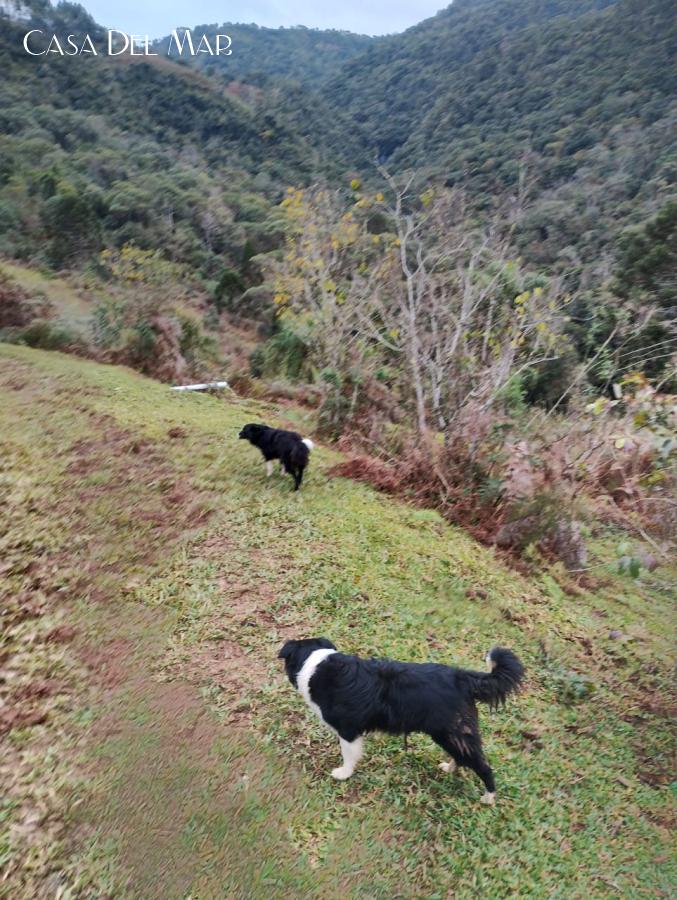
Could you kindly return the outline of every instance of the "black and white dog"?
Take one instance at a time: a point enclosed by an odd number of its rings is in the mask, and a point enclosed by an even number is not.
[[[486,789],[481,802],[494,804],[495,786],[493,773],[483,754],[475,701],[483,701],[494,707],[504,702],[508,694],[518,690],[524,674],[524,667],[516,655],[508,649],[494,647],[486,656],[491,672],[476,672],[434,663],[405,663],[383,659],[364,659],[338,652],[333,643],[324,638],[287,641],[277,655],[284,660],[287,677],[321,719],[338,733],[344,763],[332,771],[333,778],[343,780],[350,777],[363,753],[363,735],[374,730],[392,734],[426,733],[452,757],[451,761],[439,764],[444,772],[453,772],[457,766],[470,767],[482,780]]]
[[[240,432],[238,438],[247,440],[261,451],[266,461],[268,478],[273,474],[273,460],[279,460],[282,474],[286,472],[292,475],[294,479],[294,490],[298,490],[302,481],[304,471],[308,463],[310,452],[314,446],[312,440],[303,438],[298,433],[274,428],[261,424],[246,424]]]

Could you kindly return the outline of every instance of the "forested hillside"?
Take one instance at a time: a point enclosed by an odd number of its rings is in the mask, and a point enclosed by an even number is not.
[[[232,38],[232,55],[215,57],[203,54],[195,57],[195,64],[208,71],[217,71],[229,79],[241,79],[260,84],[273,82],[281,77],[314,86],[327,80],[340,69],[343,64],[381,40],[344,31],[312,29],[301,26],[288,28],[266,28],[255,24],[226,23],[198,25],[190,29],[196,47],[202,35],[227,34]],[[170,35],[157,43],[157,49],[165,54],[170,46]],[[170,55],[175,58],[178,54],[174,43]]]
[[[659,210],[674,189],[677,74],[674,65],[677,29],[674,5],[667,0],[575,0],[567,3],[514,0],[458,0],[439,15],[374,47],[350,62],[322,93],[336,108],[347,109],[362,126],[375,154],[393,170],[414,169],[447,184],[460,184],[471,191],[486,208],[498,194],[515,190],[520,166],[526,169],[533,205],[521,239],[522,248],[534,261],[569,269],[609,251],[618,229]]]
[[[27,24],[59,33],[101,33],[82,6],[31,0],[32,22],[2,21],[3,78],[0,95],[0,252],[7,256],[77,270],[97,264],[99,252],[132,245],[180,265],[189,276],[201,278],[232,311],[269,322],[274,316],[270,260],[251,265],[252,258],[276,252],[291,235],[280,204],[287,189],[323,182],[343,193],[343,204],[367,202],[347,191],[351,180],[379,193],[385,185],[374,164],[381,162],[395,177],[413,173],[415,191],[458,189],[464,194],[463,216],[468,228],[482,227],[519,192],[520,212],[511,223],[511,250],[535,270],[562,279],[561,288],[575,294],[567,328],[569,349],[579,359],[606,348],[597,383],[606,383],[624,368],[606,357],[624,347],[654,377],[663,372],[665,356],[654,362],[652,348],[668,339],[673,293],[663,284],[674,257],[677,75],[670,63],[677,29],[669,0],[460,0],[401,35],[375,39],[334,31],[207,25],[193,29],[195,45],[202,33],[233,32],[232,56],[167,59],[165,39],[156,58],[28,57],[20,43]],[[394,223],[380,208],[368,229],[390,230]],[[627,333],[638,316],[643,324],[637,337]]]
[[[516,237],[521,252],[536,264],[565,274],[574,289],[603,285],[617,255],[619,234],[628,225],[640,225],[661,211],[674,195],[677,74],[671,62],[677,45],[676,19],[670,0],[546,0],[460,0],[402,34],[371,40],[338,32],[209,25],[194,29],[194,38],[226,29],[234,33],[234,52],[229,58],[200,57],[194,63],[225,79],[265,86],[285,124],[316,148],[332,148],[322,165],[336,161],[375,183],[374,162],[386,164],[391,172],[415,171],[419,182],[460,186],[471,194],[478,210],[487,212],[498,199],[516,191],[520,175],[525,181],[528,210]]]
[[[544,42],[548,26],[558,19],[570,28],[573,20],[595,10],[613,5],[616,0],[574,0],[570,2],[527,0],[457,0],[438,14],[401,34],[388,37],[345,66],[341,74],[328,85],[326,92],[337,106],[346,106],[356,118],[373,132],[374,149],[382,160],[391,159],[421,127],[432,109],[451,97],[479,114],[484,113],[468,94],[464,73],[465,67],[476,61],[480,62],[479,85],[473,85],[473,92],[491,78],[503,58],[511,59],[510,80],[526,79],[527,73],[533,69],[533,55]],[[521,57],[513,56],[513,45],[529,29],[534,29],[529,53]],[[399,153],[403,162],[414,161],[403,152]],[[465,123],[458,117],[454,124],[459,127]],[[513,121],[511,130],[519,124]]]
[[[508,353],[487,396],[494,399],[510,386],[520,400],[547,406],[568,401],[570,380],[608,393],[611,383],[636,370],[664,385],[675,383],[672,369],[677,156],[673,139],[677,107],[677,75],[671,63],[677,28],[669,0],[461,0],[402,34],[375,40],[341,32],[211,25],[194,28],[194,44],[202,34],[233,31],[233,56],[184,58],[29,58],[20,44],[27,23],[3,20],[4,79],[0,91],[0,254],[28,261],[155,290],[154,329],[159,330],[160,283],[186,278],[203,293],[197,305],[218,341],[223,311],[253,321],[271,341],[252,358],[252,374],[320,382],[334,435],[375,397],[367,382],[378,373],[410,414],[412,374],[402,362],[410,313],[394,312],[413,259],[394,259],[412,221],[418,230],[406,253],[417,254],[440,310],[421,315],[413,341],[429,355],[430,401],[421,374],[417,400],[420,423],[433,407],[439,422],[448,422],[443,396],[440,369],[450,365],[457,387],[479,360]],[[32,0],[33,25],[61,33],[101,31],[81,6]],[[513,305],[526,294],[549,320],[538,340],[511,337]],[[148,357],[157,352],[157,341],[147,341],[149,314],[140,300],[134,316],[117,316],[139,333]],[[109,344],[126,330],[105,316]],[[327,347],[343,332],[331,364]],[[454,305],[471,304],[457,319]],[[430,264],[432,249],[444,263]],[[551,308],[542,305],[547,284]]]
[[[143,249],[161,249],[162,255],[208,277],[218,277],[225,262],[240,265],[246,244],[250,255],[280,242],[266,218],[287,185],[308,182],[334,167],[331,148],[314,149],[276,109],[273,100],[264,96],[249,105],[222,84],[162,57],[152,59],[60,57],[38,60],[25,54],[21,41],[27,25],[3,19],[0,34],[3,74],[0,84],[0,253],[45,262],[59,269],[83,266],[103,248],[133,242]],[[63,33],[71,31],[96,35],[100,30],[79,6],[63,4],[38,14],[30,24]]]
[[[261,221],[266,200],[275,200],[285,188],[321,178],[344,179],[350,171],[375,182],[374,161],[386,163],[392,172],[415,170],[420,181],[462,186],[483,210],[491,209],[497,198],[515,191],[521,170],[528,185],[528,211],[518,231],[519,250],[535,263],[566,273],[575,287],[601,284],[613,263],[620,231],[628,225],[640,225],[663,209],[674,194],[677,73],[670,62],[677,38],[670,0],[547,0],[458,0],[443,11],[402,34],[379,39],[307,28],[271,29],[250,25],[203,25],[193,29],[194,40],[223,31],[233,36],[232,56],[183,58],[183,65],[171,65],[163,55],[153,61],[54,59],[39,65],[21,50],[19,26],[3,25],[4,73],[2,96],[3,161],[0,176],[0,246],[13,255],[33,252],[36,232],[49,227],[41,200],[52,200],[47,180],[78,181],[85,254],[100,241],[133,239],[151,247],[161,239],[170,256],[213,271],[209,260],[229,247],[229,232],[238,231],[236,257],[245,243],[235,222]],[[37,21],[96,34],[97,27],[79,6],[61,3],[55,11],[36,1]],[[256,250],[270,246],[254,227]],[[144,153],[128,153],[130,141],[144,146]],[[196,66],[213,77],[190,76]],[[167,38],[155,48],[166,52]]]

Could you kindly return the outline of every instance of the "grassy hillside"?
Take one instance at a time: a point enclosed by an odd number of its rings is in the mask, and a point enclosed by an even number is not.
[[[0,272],[10,277],[30,296],[41,296],[48,297],[54,315],[59,323],[74,331],[89,335],[91,326],[92,294],[73,282],[21,264],[2,260],[0,267]],[[101,297],[101,291],[96,296]]]
[[[599,564],[582,583],[556,569],[527,579],[432,512],[407,507],[329,473],[338,456],[319,447],[301,493],[277,476],[267,481],[258,454],[235,437],[245,420],[277,418],[275,408],[227,397],[180,396],[129,371],[0,344],[0,490],[6,511],[0,541],[3,572],[2,724],[10,757],[2,769],[1,896],[230,897],[475,897],[561,897],[654,896],[671,892],[668,843],[672,804],[669,788],[670,572],[661,568],[632,582]],[[442,755],[425,737],[415,737],[406,753],[399,739],[373,735],[355,777],[340,785],[329,778],[339,750],[284,681],[275,653],[285,637],[323,633],[348,651],[480,666],[486,648],[497,640],[517,649],[528,667],[528,688],[503,711],[481,714],[488,755],[497,773],[498,806],[479,805],[480,785],[471,775],[445,776],[437,767]],[[309,429],[302,414],[292,413],[295,427]]]

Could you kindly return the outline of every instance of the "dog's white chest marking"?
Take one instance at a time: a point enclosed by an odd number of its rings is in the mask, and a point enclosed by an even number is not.
[[[338,651],[331,649],[319,649],[314,651],[309,655],[297,676],[297,688],[310,708],[317,714],[320,720],[324,722],[320,707],[312,701],[310,693],[310,681],[318,666],[322,662],[330,655]]]

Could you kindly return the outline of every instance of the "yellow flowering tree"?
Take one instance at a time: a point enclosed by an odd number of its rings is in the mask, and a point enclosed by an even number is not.
[[[282,257],[273,264],[274,301],[280,325],[292,331],[305,344],[309,362],[324,388],[335,426],[356,408],[360,384],[369,366],[370,347],[359,328],[358,308],[368,304],[381,249],[379,242],[374,242],[354,208],[345,209],[336,193],[326,188],[289,189],[281,205],[285,216],[288,236]]]

